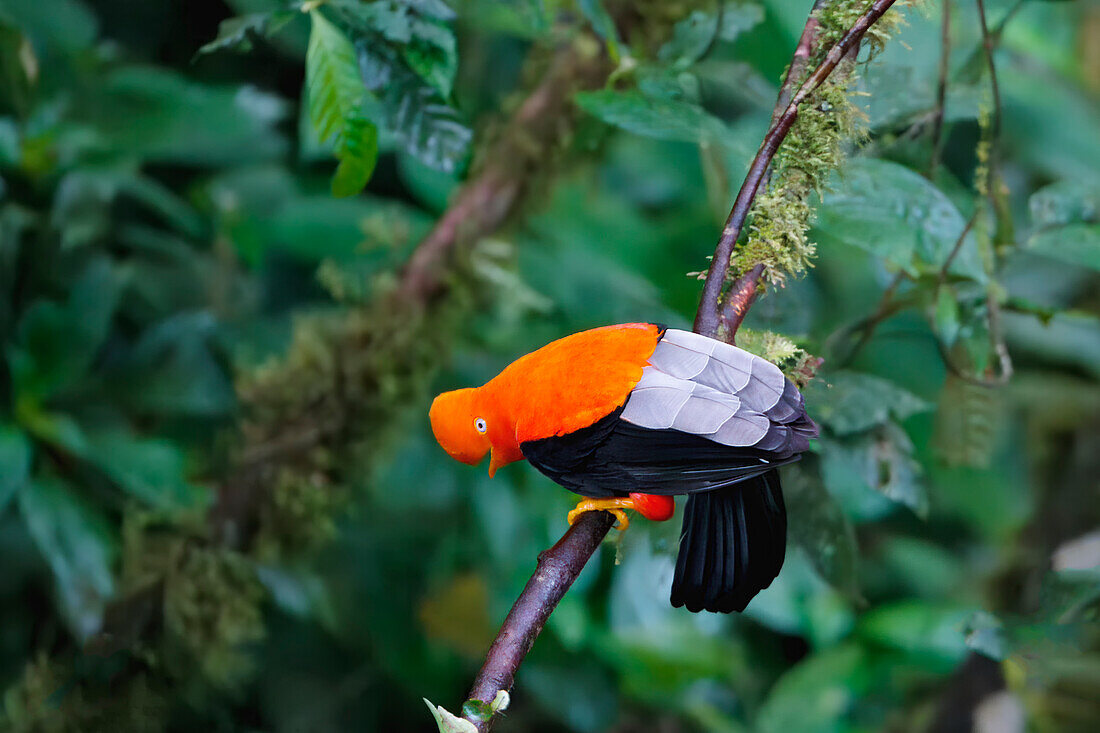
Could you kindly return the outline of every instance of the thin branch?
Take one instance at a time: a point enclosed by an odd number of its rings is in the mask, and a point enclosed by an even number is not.
[[[764,270],[763,264],[757,264],[748,272],[739,277],[730,287],[723,301],[719,316],[720,332],[729,342],[733,344],[734,337],[758,294],[759,290],[758,286]]]
[[[950,39],[951,15],[951,0],[943,0],[943,5],[941,25],[941,43],[938,74],[938,80],[936,101],[931,138],[932,151],[929,164],[928,177],[933,177],[939,165],[942,152],[943,138],[942,134],[943,128],[950,61],[951,44]]]
[[[990,77],[993,100],[993,119],[991,137],[992,141],[998,141],[1001,128],[1002,106],[998,78],[994,60],[994,51],[996,44],[996,40],[989,30],[984,4],[984,0],[976,0],[983,41],[983,45]]]
[[[770,128],[750,167],[749,172],[739,192],[718,242],[706,278],[694,326],[695,332],[712,337],[718,336],[720,324],[719,301],[735,246],[759,189],[773,158],[795,122],[800,104],[825,81],[851,49],[856,48],[867,30],[894,4],[895,0],[875,0],[836,44],[830,49],[821,63],[799,88],[782,114]]]
[[[504,621],[467,698],[491,704],[500,690],[511,690],[516,672],[553,610],[571,586],[616,520],[608,511],[583,513],[554,546],[540,554],[535,571]],[[495,716],[484,719],[472,715],[466,718],[482,733],[491,729]]]

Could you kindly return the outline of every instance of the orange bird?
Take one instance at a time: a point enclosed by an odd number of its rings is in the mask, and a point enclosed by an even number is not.
[[[802,395],[774,364],[734,346],[690,332],[641,323],[600,327],[565,337],[518,359],[485,385],[440,394],[431,405],[430,420],[438,443],[455,459],[474,466],[490,453],[490,476],[507,463],[525,459],[560,485],[585,497],[569,515],[570,524],[583,511],[606,510],[616,514],[620,530],[629,524],[623,509],[633,509],[650,520],[663,521],[673,516],[675,495],[688,494],[671,595],[671,605],[697,611],[740,612],[757,593],[771,584],[783,564],[786,540],[786,515],[776,466],[796,461],[818,429],[806,413]]]

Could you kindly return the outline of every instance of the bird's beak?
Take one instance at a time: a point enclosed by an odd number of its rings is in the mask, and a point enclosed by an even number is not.
[[[495,449],[491,449],[490,454],[491,459],[488,473],[491,478],[495,475],[496,471],[502,466],[507,464],[507,461],[502,460]]]

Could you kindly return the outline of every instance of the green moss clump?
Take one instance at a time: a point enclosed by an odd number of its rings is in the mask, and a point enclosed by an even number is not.
[[[336,533],[336,514],[347,505],[347,489],[342,485],[333,483],[328,474],[320,471],[304,474],[285,467],[279,474],[271,494],[261,508],[259,533],[256,542],[256,555],[263,560],[276,560],[289,554],[304,554],[314,551],[332,539]]]
[[[197,663],[205,679],[219,687],[231,687],[250,671],[250,660],[245,646],[263,638],[264,632],[261,605],[265,595],[251,563],[241,555],[228,551],[193,546],[184,554],[179,565],[166,577],[164,593],[164,622],[169,644],[181,648],[189,659]]]
[[[52,661],[43,654],[28,664],[20,681],[6,691],[0,711],[0,730],[13,733],[115,733],[119,731],[138,733],[152,733],[165,730],[168,714],[168,704],[163,690],[155,689],[144,675],[117,680],[103,673],[104,660],[92,660],[92,670],[86,670],[83,677],[78,677],[71,666]]]

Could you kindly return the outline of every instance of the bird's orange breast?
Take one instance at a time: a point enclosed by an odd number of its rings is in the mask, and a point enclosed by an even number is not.
[[[631,391],[641,378],[643,368],[654,351],[661,332],[658,326],[651,324],[621,324],[584,331],[553,342],[519,359],[482,387],[482,392],[505,413],[515,427],[517,443],[564,435],[589,426],[624,404]]]

